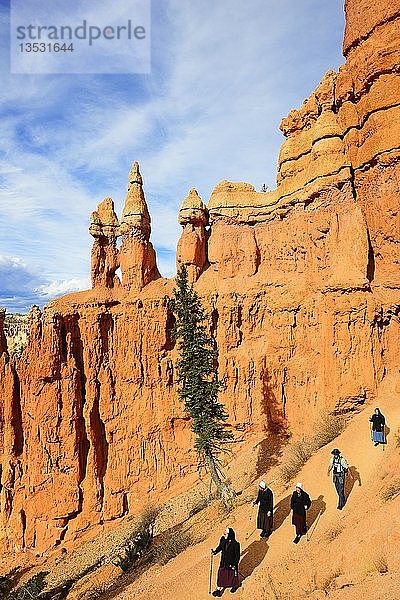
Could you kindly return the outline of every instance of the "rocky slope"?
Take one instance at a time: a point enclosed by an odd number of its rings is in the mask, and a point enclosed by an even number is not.
[[[307,598],[314,600],[357,600],[361,597],[382,600],[398,600],[400,593],[400,543],[398,510],[400,505],[399,454],[400,410],[399,405],[400,381],[398,373],[387,378],[378,391],[378,402],[386,416],[390,429],[386,451],[374,447],[369,436],[369,416],[373,410],[366,409],[356,416],[339,438],[317,452],[306,464],[290,486],[282,487],[276,479],[277,471],[273,468],[262,475],[275,491],[274,532],[268,540],[259,538],[259,531],[255,531],[255,515],[250,502],[241,506],[230,515],[222,520],[211,534],[205,527],[205,541],[186,550],[164,567],[154,567],[117,592],[99,597],[120,600],[130,600],[135,598],[179,600],[189,597],[194,600],[205,600],[208,596],[210,552],[227,526],[233,527],[241,544],[241,560],[238,568],[245,578],[234,597],[243,600],[263,599],[286,600],[299,600]],[[291,520],[289,504],[291,494],[296,481],[301,481],[313,500],[308,516],[309,534],[302,538],[298,546],[293,544],[294,530]],[[346,487],[347,503],[341,513],[336,508],[338,498],[330,476],[325,475],[332,447],[339,447],[348,461],[354,480],[348,477]],[[254,498],[258,482],[254,482],[253,488],[249,490]],[[214,587],[218,561],[214,560]],[[389,495],[388,491],[392,486],[396,491]],[[86,600],[89,596],[81,595],[81,600]],[[226,590],[224,597],[231,594]]]
[[[239,444],[251,434],[262,438],[284,427],[297,436],[310,429],[322,412],[351,412],[375,398],[378,385],[400,364],[398,351],[400,298],[399,252],[400,62],[399,31],[400,6],[398,0],[346,0],[345,63],[337,73],[330,71],[300,109],[292,111],[280,124],[286,139],[280,152],[276,191],[258,194],[250,184],[221,181],[205,206],[194,190],[183,203],[178,218],[184,229],[178,245],[177,264],[185,264],[210,313],[210,328],[218,344],[220,376],[227,385],[222,397]],[[10,358],[5,337],[0,334],[0,452],[1,456],[0,545],[11,558],[23,550],[27,556],[43,553],[62,543],[69,543],[90,528],[137,512],[148,499],[157,501],[171,497],[196,479],[196,460],[191,447],[190,426],[178,401],[174,377],[175,348],[171,335],[174,320],[167,306],[174,282],[160,277],[150,237],[151,223],[137,163],[130,173],[128,191],[121,219],[115,214],[112,199],[106,198],[91,216],[90,231],[94,238],[92,254],[92,290],[64,297],[30,313],[30,345],[18,361]]]

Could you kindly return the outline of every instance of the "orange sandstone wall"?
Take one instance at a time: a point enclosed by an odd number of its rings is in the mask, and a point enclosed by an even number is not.
[[[293,110],[280,124],[285,137],[278,161],[277,190],[259,194],[249,183],[220,182],[206,207],[193,189],[182,205],[178,218],[183,227],[176,263],[188,265],[189,274],[210,313],[210,328],[218,344],[220,375],[227,385],[222,397],[229,413],[229,422],[240,440],[254,432],[260,435],[286,424],[296,436],[309,430],[324,411],[348,412],[373,398],[376,387],[389,371],[399,368],[400,249],[399,194],[400,166],[399,3],[387,0],[347,0],[344,51],[346,62],[337,73],[330,71],[299,110]],[[92,290],[62,298],[47,305],[42,315],[38,309],[31,311],[31,342],[20,360],[10,360],[0,326],[0,451],[1,460],[0,547],[12,553],[24,549],[40,554],[94,526],[136,512],[145,501],[167,498],[196,477],[196,458],[191,448],[190,426],[177,399],[174,368],[176,353],[171,335],[173,320],[167,306],[174,282],[160,277],[150,239],[151,224],[137,163],[130,172],[128,192],[121,222],[115,214],[111,198],[103,201],[91,217],[90,232],[94,238],[92,257]],[[121,251],[115,242],[122,235]],[[122,269],[122,283],[115,272]]]

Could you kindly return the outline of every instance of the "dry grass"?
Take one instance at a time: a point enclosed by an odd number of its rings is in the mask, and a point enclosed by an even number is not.
[[[278,589],[276,587],[269,573],[268,576],[268,581],[269,587],[273,595],[274,600],[282,600],[282,595]]]
[[[148,528],[153,529],[156,520],[159,513],[159,508],[151,505],[147,505],[143,510],[140,516],[138,527],[148,529]]]
[[[10,592],[4,596],[2,596],[3,600],[29,600],[38,597],[38,594],[44,589],[45,585],[45,578],[48,572],[39,572],[23,585],[15,590]]]
[[[326,532],[326,537],[329,543],[333,541],[341,534],[343,530],[342,527],[338,526],[337,526],[332,529]]]
[[[385,502],[393,500],[396,497],[400,494],[400,480],[396,480],[396,481],[385,489],[382,494],[382,498]]]
[[[125,572],[127,571],[141,558],[152,542],[154,530],[154,526],[158,513],[158,509],[148,505],[142,512],[136,526],[129,537],[125,542],[122,552],[118,555],[115,561],[116,566],[118,566]]]
[[[332,441],[342,432],[345,426],[345,422],[344,419],[331,414],[327,414],[322,416],[319,422],[316,427],[316,432],[314,438],[314,443],[315,449],[319,449]]]
[[[155,549],[155,558],[159,563],[163,565],[173,558],[180,554],[181,552],[194,543],[193,537],[188,531],[179,530],[164,536]]]
[[[339,435],[343,430],[346,422],[341,418],[329,414],[323,416],[317,424],[315,434],[310,437],[288,445],[284,459],[281,465],[281,472],[282,478],[285,482],[289,482],[301,469],[315,451],[329,443]]]
[[[303,590],[306,595],[306,597],[310,596],[313,592],[320,591],[325,593],[325,595],[329,595],[333,582],[341,575],[341,571],[338,569],[336,569],[327,576],[320,577],[315,571],[311,576],[307,588],[303,588]]]
[[[400,448],[400,429],[398,429],[394,436],[395,440],[396,448]]]
[[[206,495],[202,495],[196,498],[190,508],[189,513],[189,518],[194,516],[208,507],[212,503],[220,498],[216,490]]]
[[[338,569],[336,570],[335,570],[327,577],[321,582],[320,589],[321,589],[327,593],[331,590],[333,582],[342,574],[340,570]]]
[[[2,576],[1,578],[0,576],[0,598],[2,598],[6,597],[6,594],[11,590],[12,586],[12,582],[10,578],[6,576]]]
[[[387,573],[389,570],[387,558],[385,554],[383,553],[379,553],[374,556],[372,560],[374,568],[376,569],[376,571],[382,574]]]
[[[313,453],[314,448],[310,442],[306,440],[301,440],[289,445],[285,454],[285,457],[281,465],[281,471],[282,477],[285,482],[288,482],[297,474]]]
[[[203,510],[208,506],[209,502],[209,500],[205,497],[199,497],[194,503],[190,509],[189,513],[189,517],[191,517],[197,514]]]

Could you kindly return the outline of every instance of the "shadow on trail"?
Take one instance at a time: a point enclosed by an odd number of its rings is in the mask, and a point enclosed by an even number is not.
[[[274,512],[274,520],[273,531],[276,531],[283,523],[290,513],[291,509],[290,508],[291,494],[290,494],[281,500],[279,502],[275,507]]]
[[[287,437],[282,433],[271,433],[264,439],[257,444],[257,448],[258,452],[256,470],[256,477],[258,478],[267,472],[270,468],[279,464],[280,457],[282,456],[282,448],[287,442]]]
[[[345,482],[345,495],[346,503],[353,489],[354,485],[358,482],[358,485],[361,486],[362,484],[361,477],[359,472],[355,466],[350,466],[349,468],[349,472],[346,477]]]
[[[384,429],[385,443],[384,442],[383,446],[387,443],[387,439],[390,434],[391,430],[388,426],[387,424],[384,425]]]
[[[320,495],[317,499],[313,500],[309,509],[307,512],[307,526],[309,531],[310,531],[314,523],[318,519],[322,516],[326,509],[326,504],[324,500],[323,501],[324,496]]]
[[[239,566],[239,570],[241,574],[241,579],[245,578],[251,575],[255,568],[258,567],[265,557],[269,549],[269,546],[265,539],[261,539],[255,541],[246,548],[243,552],[241,556],[241,560]]]

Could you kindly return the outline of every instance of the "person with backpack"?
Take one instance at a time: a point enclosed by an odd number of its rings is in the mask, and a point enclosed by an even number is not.
[[[353,476],[349,470],[349,466],[345,458],[341,454],[339,449],[336,448],[331,451],[332,457],[329,462],[327,474],[329,477],[331,470],[333,473],[333,482],[335,486],[338,496],[338,504],[337,509],[341,511],[344,506],[346,501],[345,498],[345,481],[346,475],[349,471],[351,477]]]
[[[290,505],[293,512],[292,517],[292,524],[295,526],[296,536],[292,543],[297,544],[300,540],[301,536],[307,532],[306,515],[306,511],[311,507],[311,500],[309,495],[303,489],[302,483],[300,482],[296,484],[295,492],[293,492]]]
[[[272,534],[273,518],[273,492],[267,487],[265,481],[260,481],[259,488],[257,497],[252,506],[259,505],[257,517],[257,528],[261,530],[260,537],[268,537]]]
[[[224,589],[230,587],[233,594],[239,587],[238,569],[240,557],[240,544],[236,540],[235,533],[232,528],[227,528],[220,539],[218,547],[210,552],[215,555],[221,552],[221,558],[217,578],[217,589],[211,594],[215,597],[221,597],[224,591]]]
[[[386,443],[385,428],[385,416],[381,413],[379,408],[375,408],[374,413],[369,420],[371,422],[372,440],[375,446]]]

